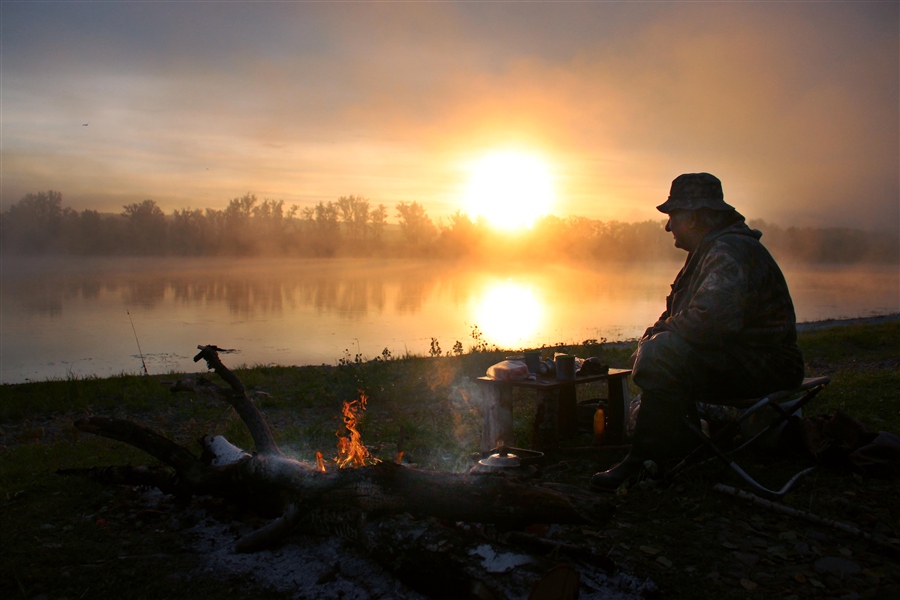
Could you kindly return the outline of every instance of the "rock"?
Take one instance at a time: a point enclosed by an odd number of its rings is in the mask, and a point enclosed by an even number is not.
[[[815,569],[820,572],[831,573],[843,577],[850,575],[855,575],[861,573],[862,569],[858,564],[846,558],[840,557],[834,557],[826,556],[815,561]]]
[[[820,531],[812,529],[808,529],[805,536],[809,539],[817,541],[824,541],[828,540],[828,535]]]
[[[794,547],[794,552],[795,552],[803,556],[806,556],[812,554],[812,552],[808,544],[804,542],[798,542]]]
[[[745,564],[752,565],[758,562],[759,558],[758,554],[751,553],[737,552],[733,552],[734,557],[740,562]]]
[[[877,591],[876,596],[877,600],[892,600],[900,597],[900,584],[893,584],[881,587]]]

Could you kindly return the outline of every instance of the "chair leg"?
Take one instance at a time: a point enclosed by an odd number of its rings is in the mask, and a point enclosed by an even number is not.
[[[807,475],[813,471],[816,467],[810,467],[795,474],[781,489],[777,491],[766,488],[757,482],[738,465],[732,461],[729,466],[753,488],[764,495],[770,496],[776,498],[780,498],[789,492],[797,481],[801,478]]]
[[[760,400],[748,409],[733,423],[713,439],[708,438],[703,432],[687,419],[684,420],[685,424],[701,442],[697,447],[665,475],[665,480],[669,482],[690,467],[699,465],[706,461],[694,462],[703,454],[707,452],[711,453],[737,474],[747,483],[757,491],[770,497],[779,498],[789,492],[798,480],[813,471],[814,467],[805,469],[795,474],[780,490],[772,490],[760,484],[737,464],[731,456],[750,445],[764,435],[788,420],[795,413],[803,407],[827,385],[828,381],[824,382],[805,390],[799,398],[790,402],[783,402],[784,399],[790,397],[790,392],[777,392]],[[715,441],[727,438],[737,430],[741,422],[765,407],[771,408],[778,413],[778,417],[766,427],[734,450],[727,453],[720,450]]]

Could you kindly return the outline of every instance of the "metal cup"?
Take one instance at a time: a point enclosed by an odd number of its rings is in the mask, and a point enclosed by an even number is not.
[[[557,379],[564,379],[566,380],[575,378],[575,356],[570,354],[561,354],[556,356],[555,360],[556,364],[556,375]]]
[[[525,363],[530,373],[538,373],[539,367],[541,360],[541,350],[526,350],[524,353],[524,357]]]

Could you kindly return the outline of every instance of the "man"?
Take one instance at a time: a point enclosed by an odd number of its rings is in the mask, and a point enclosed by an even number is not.
[[[696,402],[727,403],[727,399],[748,399],[801,384],[804,374],[804,360],[796,342],[796,321],[791,297],[780,269],[759,240],[761,233],[746,226],[743,216],[725,202],[720,180],[707,173],[682,174],[672,182],[669,200],[656,208],[669,216],[665,229],[674,235],[675,246],[688,252],[687,260],[676,278],[661,317],[644,333],[634,354],[633,380],[641,389],[641,404],[630,452],[620,464],[591,478],[592,488],[611,491],[639,473],[645,460],[660,462],[681,457],[697,445],[684,420],[698,424]]]

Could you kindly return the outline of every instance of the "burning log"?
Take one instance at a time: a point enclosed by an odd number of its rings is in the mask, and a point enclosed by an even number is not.
[[[115,471],[116,481],[144,484],[158,480],[183,495],[215,495],[253,506],[269,514],[281,512],[281,516],[265,527],[237,541],[237,551],[251,551],[271,545],[286,537],[303,517],[319,507],[344,508],[371,516],[407,514],[435,517],[446,520],[496,524],[506,527],[522,527],[537,523],[576,524],[603,524],[611,518],[612,508],[592,494],[578,490],[561,491],[538,485],[528,485],[497,475],[427,472],[372,458],[359,441],[353,411],[365,406],[365,396],[344,406],[344,419],[350,437],[342,439],[337,462],[357,467],[325,472],[320,454],[314,467],[283,456],[266,422],[251,401],[239,379],[221,363],[216,346],[200,346],[195,361],[203,359],[230,387],[188,380],[180,381],[171,386],[171,392],[209,390],[233,406],[250,431],[257,452],[248,455],[219,436],[203,438],[204,454],[200,457],[145,427],[130,421],[93,416],[75,422],[79,430],[124,442],[143,450],[175,470],[171,478],[139,469]]]

